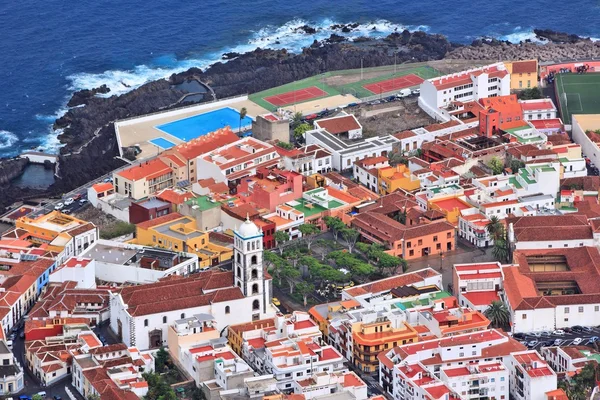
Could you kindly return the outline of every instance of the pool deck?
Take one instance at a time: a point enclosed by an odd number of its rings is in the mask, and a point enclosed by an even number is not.
[[[156,128],[156,126],[164,124],[227,107],[233,108],[238,111],[244,107],[247,109],[248,115],[254,118],[258,115],[268,113],[268,111],[249,100],[241,100],[223,105],[216,101],[212,106],[205,104],[206,108],[199,110],[192,108],[187,112],[182,112],[176,115],[169,115],[174,110],[164,111],[165,116],[156,115],[149,120],[143,116],[139,116],[139,122],[134,121],[123,125],[119,124],[117,135],[121,147],[139,145],[141,152],[136,159],[144,159],[158,155],[159,149],[148,141],[157,138],[163,138],[177,145],[183,143],[183,141]],[[237,126],[233,126],[232,129],[237,130]]]

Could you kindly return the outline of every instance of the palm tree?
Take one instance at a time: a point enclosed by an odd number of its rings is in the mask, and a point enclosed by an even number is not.
[[[501,301],[492,301],[489,307],[484,311],[484,315],[490,320],[492,326],[497,328],[504,327],[508,325],[510,320],[510,313],[505,303]]]
[[[240,110],[239,127],[239,131],[238,131],[241,135],[241,128],[242,120],[246,117],[247,113],[247,109],[244,107],[243,106]]]
[[[489,235],[495,240],[500,239],[503,235],[504,228],[497,216],[491,216],[489,221],[486,226],[486,230]]]
[[[506,241],[502,238],[499,238],[494,241],[494,247],[492,251],[492,253],[494,257],[497,261],[503,262],[508,260],[509,254]]]

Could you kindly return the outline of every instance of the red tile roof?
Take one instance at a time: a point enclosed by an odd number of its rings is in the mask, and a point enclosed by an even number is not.
[[[96,183],[98,184],[94,184],[92,187],[96,193],[100,193],[108,191],[114,189],[114,187],[112,183]]]
[[[172,170],[165,162],[160,159],[153,159],[153,160],[144,162],[119,172],[116,174],[128,180],[135,181],[142,179],[146,179],[149,180],[172,172]]]
[[[326,130],[333,135],[347,132],[351,130],[361,129],[361,126],[353,115],[348,115],[346,116],[341,116],[319,120],[315,122],[318,126]]]
[[[183,217],[181,214],[177,213],[172,213],[160,217],[137,224],[137,227],[141,229],[149,229],[155,226],[157,226]]]
[[[521,102],[522,109],[525,111],[548,110],[555,110],[554,104],[549,100],[544,100],[542,101],[527,101]]]
[[[239,137],[232,131],[230,127],[226,127],[192,140],[186,143],[181,144],[172,149],[162,154],[168,154],[171,152],[177,152],[189,161],[203,154],[205,154],[221,147],[239,140]]]
[[[512,73],[514,74],[527,73],[533,73],[537,75],[537,61],[533,60],[527,60],[523,61],[516,61],[512,62]]]

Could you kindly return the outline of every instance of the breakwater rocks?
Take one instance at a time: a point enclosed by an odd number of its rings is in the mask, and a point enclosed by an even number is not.
[[[542,45],[533,43],[528,43],[512,44],[505,42],[494,42],[478,41],[470,46],[465,46],[455,49],[447,54],[445,58],[458,59],[483,59],[496,60],[500,59],[509,60],[520,60],[537,58],[540,61],[545,61],[583,59],[589,59],[596,57],[600,54],[600,42],[594,42],[590,40],[581,40],[575,43],[547,43]]]

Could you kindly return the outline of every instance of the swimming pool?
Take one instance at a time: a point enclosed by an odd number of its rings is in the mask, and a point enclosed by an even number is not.
[[[235,131],[240,127],[240,115],[238,111],[232,108],[227,107],[176,121],[156,126],[156,128],[161,130],[183,141],[188,141],[215,131],[226,126],[230,126]],[[241,127],[244,128],[251,126],[253,119],[246,115],[242,120]]]
[[[149,142],[165,150],[166,150],[175,146],[175,144],[163,138],[156,138],[149,141]]]

